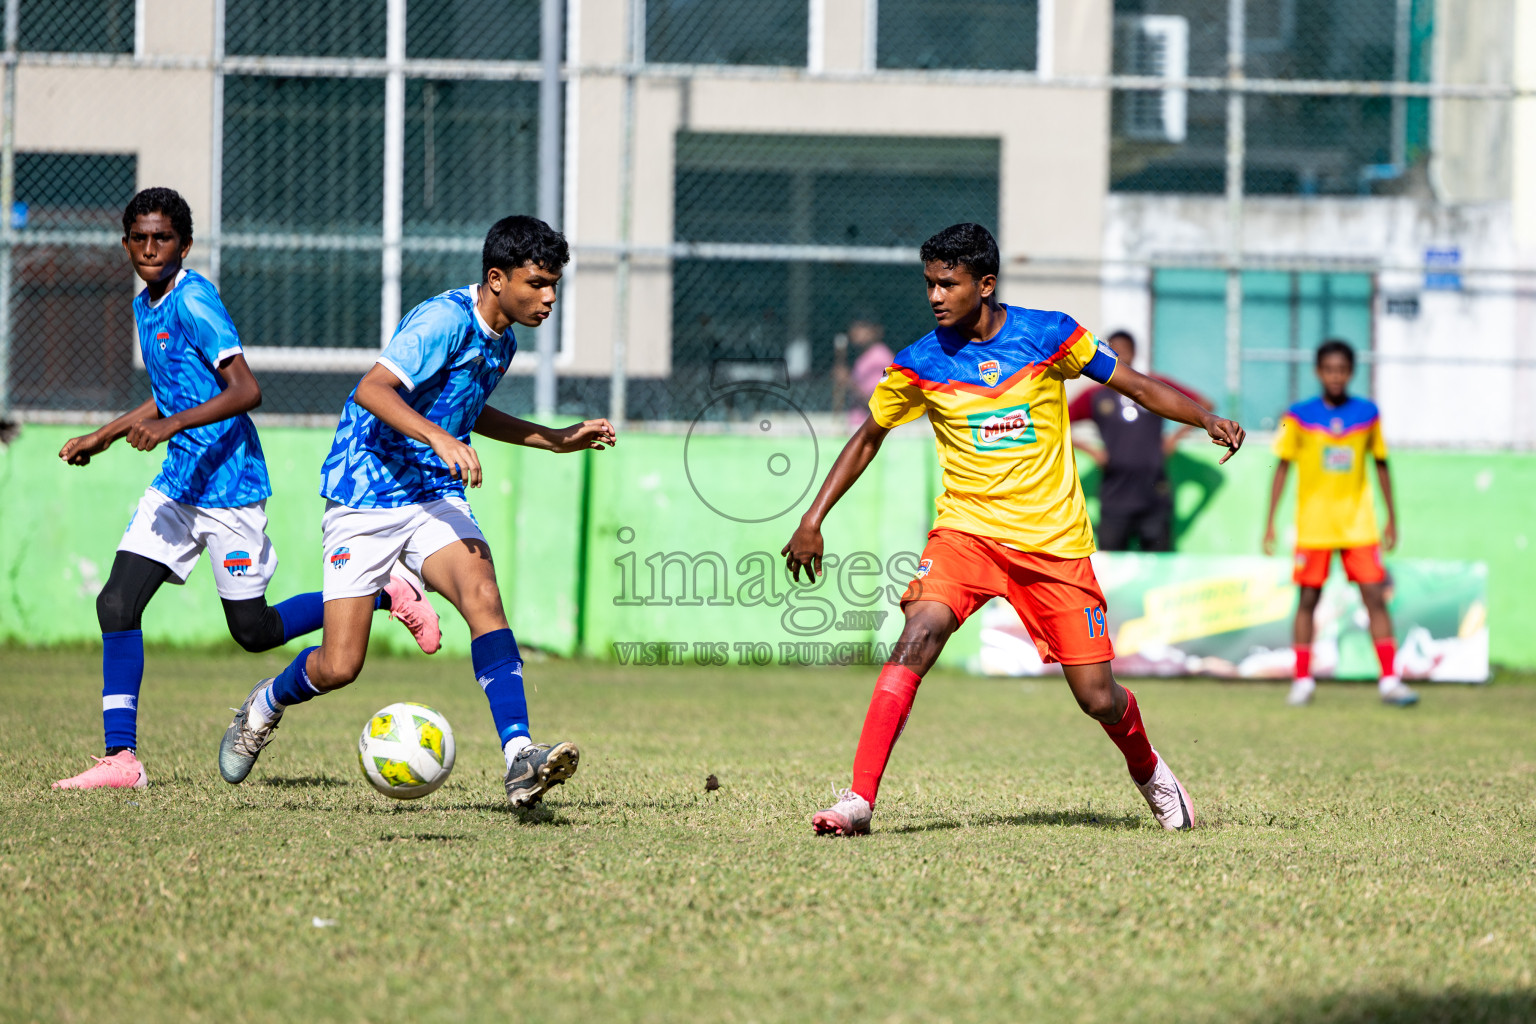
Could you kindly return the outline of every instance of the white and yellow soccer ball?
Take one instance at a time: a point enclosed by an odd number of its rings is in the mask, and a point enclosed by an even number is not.
[[[393,703],[375,713],[364,726],[358,744],[359,762],[365,777],[381,794],[396,799],[414,799],[428,795],[445,782],[454,766],[455,747],[452,729],[445,717],[427,705],[411,702]]]

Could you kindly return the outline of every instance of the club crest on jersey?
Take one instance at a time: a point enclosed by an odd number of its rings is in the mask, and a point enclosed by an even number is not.
[[[159,347],[163,352],[168,347],[166,343],[169,338],[168,332],[157,332],[156,338],[159,342]]]
[[[333,569],[340,569],[344,567],[351,558],[349,547],[340,547],[330,555],[329,561]]]
[[[969,414],[967,421],[972,431],[973,441],[978,452],[1031,445],[1038,439],[1030,414],[1030,406],[1025,404],[1013,408]]]
[[[990,387],[996,385],[1001,375],[1000,363],[996,359],[981,361],[977,367],[979,375],[986,385]]]
[[[919,564],[914,578],[920,579],[926,577],[933,568],[933,559],[922,559]]]
[[[252,559],[247,551],[229,551],[223,562],[223,566],[232,577],[242,577],[247,575],[252,565]]]

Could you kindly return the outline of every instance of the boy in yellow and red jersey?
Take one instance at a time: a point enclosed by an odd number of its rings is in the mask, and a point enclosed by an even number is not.
[[[1349,395],[1346,389],[1355,369],[1355,352],[1345,341],[1329,340],[1318,347],[1315,364],[1323,395],[1293,405],[1283,418],[1274,449],[1280,460],[1274,474],[1263,545],[1266,555],[1275,549],[1275,513],[1292,462],[1298,465],[1297,530],[1294,579],[1301,590],[1294,627],[1295,671],[1287,703],[1298,706],[1311,702],[1315,689],[1311,663],[1314,616],[1335,550],[1339,552],[1348,579],[1359,585],[1381,669],[1379,692],[1384,704],[1407,707],[1417,703],[1419,696],[1402,683],[1395,671],[1396,650],[1392,624],[1385,600],[1386,574],[1379,555],[1383,541],[1389,551],[1396,542],[1395,507],[1378,407],[1368,400]],[[1368,456],[1374,458],[1388,516],[1385,530],[1379,534],[1365,463]]]
[[[1188,794],[1148,741],[1134,696],[1114,681],[1103,596],[1088,559],[1095,546],[1072,453],[1063,382],[1083,374],[1116,390],[1155,414],[1206,429],[1214,442],[1236,452],[1245,435],[1236,422],[1218,419],[1177,391],[1134,371],[1067,315],[1003,305],[995,295],[1000,256],[992,235],[981,225],[960,223],[932,237],[921,247],[928,297],[938,328],[897,355],[870,401],[870,415],[846,445],[783,553],[790,572],[822,573],[821,522],[869,464],[889,431],[926,413],[936,434],[945,487],[919,568],[902,599],[906,626],[877,682],[856,751],[852,783],[835,804],[812,817],[817,834],[851,835],[868,832],[881,775],[911,709],[919,683],[957,627],[994,596],[1005,596],[1020,615],[1046,662],[1059,662],[1082,710],[1100,722],[1125,757],[1130,774],[1162,827],[1183,830],[1195,824]]]

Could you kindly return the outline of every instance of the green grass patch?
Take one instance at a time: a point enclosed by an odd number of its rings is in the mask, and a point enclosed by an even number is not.
[[[1404,711],[1380,707],[1370,686],[1324,686],[1314,707],[1287,709],[1278,684],[1137,683],[1151,737],[1189,788],[1204,827],[1188,835],[1157,829],[1114,748],[1057,682],[930,677],[892,762],[871,837],[837,841],[811,836],[808,819],[845,781],[874,674],[871,670],[632,669],[544,661],[528,667],[536,738],[579,741],[582,770],[526,821],[505,808],[496,738],[466,660],[376,658],[357,685],[292,710],[248,782],[231,788],[216,773],[215,750],[230,713],[256,679],[282,667],[278,657],[150,652],[139,735],[152,786],[144,791],[54,793],[47,786],[100,752],[96,655],[1,650],[0,1020],[699,1021],[1524,1021],[1536,1018],[1536,745],[1536,686],[1428,687],[1422,706]],[[420,802],[392,803],[364,783],[353,745],[370,712],[394,700],[422,700],[444,712],[457,729],[458,767],[443,789]]]

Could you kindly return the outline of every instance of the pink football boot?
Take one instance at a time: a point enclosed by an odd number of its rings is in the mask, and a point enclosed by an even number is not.
[[[422,589],[403,575],[393,574],[385,588],[385,592],[389,597],[391,604],[389,616],[402,622],[410,632],[424,653],[431,655],[441,648],[441,633],[438,614],[427,599]]]
[[[147,787],[147,775],[143,766],[132,750],[125,750],[108,757],[93,757],[97,764],[77,775],[52,783],[52,789],[136,788],[141,789]]]

